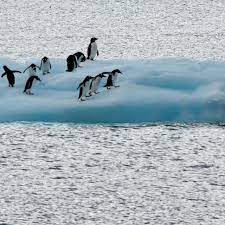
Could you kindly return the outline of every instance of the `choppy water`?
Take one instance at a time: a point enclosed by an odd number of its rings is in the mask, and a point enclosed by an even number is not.
[[[224,26],[225,14],[225,2],[222,0],[177,0],[172,2],[169,0],[155,0],[151,1],[139,0],[63,0],[65,1],[57,0],[52,1],[48,0],[2,0],[0,8],[0,55],[14,58],[18,60],[27,58],[48,56],[52,58],[57,57],[64,58],[75,51],[80,50],[86,52],[87,45],[91,36],[97,36],[101,58],[144,58],[167,57],[173,56],[200,59],[223,59],[225,56],[225,30]]]
[[[50,225],[79,224],[107,225],[180,224],[223,224],[225,220],[225,154],[224,150],[225,142],[225,131],[223,126],[199,125],[181,125],[167,126],[163,125],[149,126],[82,126],[70,124],[28,124],[0,124],[0,178],[0,223],[19,225],[42,224]]]

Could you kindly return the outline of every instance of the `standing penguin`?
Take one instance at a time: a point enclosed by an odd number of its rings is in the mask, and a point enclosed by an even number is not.
[[[97,41],[98,39],[94,37],[92,39],[91,37],[90,43],[88,47],[87,55],[88,55],[87,59],[94,60],[94,58],[97,56],[95,55],[99,56],[99,53],[98,48],[96,43],[96,39]]]
[[[84,80],[80,83],[77,89],[80,89],[79,94],[79,95],[78,99],[82,101],[85,101],[86,99],[87,96],[88,98],[89,93],[91,80],[94,78],[90,76],[86,76]]]
[[[24,74],[28,68],[29,70],[28,71],[29,77],[33,76],[37,76],[37,68],[41,69],[40,68],[40,67],[32,63],[31,65],[26,68],[23,72]]]
[[[3,76],[7,75],[8,83],[9,83],[9,87],[14,87],[15,82],[15,78],[14,73],[22,73],[19,71],[15,70],[11,70],[6,66],[4,64],[3,68],[5,72],[3,73],[1,77],[5,77]]]
[[[49,58],[47,58],[46,56],[42,58],[40,68],[42,71],[43,75],[48,74],[46,73],[50,73],[51,65]]]
[[[102,78],[107,77],[103,74],[108,74],[108,72],[104,72],[102,73],[101,73],[93,78],[91,82],[90,88],[90,92],[89,93],[91,97],[93,94],[98,94],[97,90],[98,90],[99,85]]]
[[[111,89],[111,87],[118,87],[120,86],[116,86],[115,83],[117,79],[118,75],[118,74],[122,74],[122,72],[118,69],[113,70],[111,73],[110,72],[106,83],[107,84],[103,87],[107,87],[107,89]]]
[[[25,93],[29,95],[33,95],[33,93],[31,93],[31,89],[33,85],[34,80],[40,81],[41,83],[41,79],[37,76],[30,76],[26,82],[24,92]]]
[[[82,67],[80,65],[80,63],[86,61],[86,59],[85,55],[81,52],[77,52],[73,55],[76,57],[77,61],[77,63],[78,67]]]
[[[77,63],[77,59],[76,59],[75,55],[69,55],[67,59],[67,70],[65,71],[70,72],[71,72],[76,68],[78,67]]]

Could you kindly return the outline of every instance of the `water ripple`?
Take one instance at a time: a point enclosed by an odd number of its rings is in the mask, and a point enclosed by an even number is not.
[[[131,125],[116,126],[57,124],[25,123],[18,123],[8,124],[0,124],[0,166],[0,181],[1,193],[0,222],[11,224],[55,224],[59,225],[64,224],[174,224],[223,224],[225,217],[225,202],[224,175],[225,155],[224,151],[225,137],[224,129],[219,126],[207,125],[147,125],[139,126]]]

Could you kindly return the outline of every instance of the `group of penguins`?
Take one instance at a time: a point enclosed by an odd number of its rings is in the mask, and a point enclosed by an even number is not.
[[[101,79],[107,75],[108,77],[105,87],[110,90],[113,87],[120,87],[115,85],[118,74],[123,74],[119,69],[116,69],[111,72],[104,72],[99,74],[95,76],[86,76],[84,80],[80,83],[77,89],[79,89],[79,95],[78,99],[81,101],[85,101],[87,97],[89,97],[95,94],[98,94],[98,89]],[[80,67],[80,63],[86,61],[86,59],[92,60],[99,55],[98,48],[96,42],[97,38],[93,37],[90,41],[87,52],[87,59],[82,52],[78,52],[72,55],[69,55],[67,59],[67,72],[72,72],[76,68]],[[24,74],[28,70],[29,77],[26,82],[24,90],[24,94],[33,95],[31,91],[34,81],[42,81],[37,75],[37,69],[41,70],[43,75],[49,74],[52,67],[49,59],[46,56],[41,59],[40,67],[32,63],[31,65],[26,68],[23,72]],[[5,64],[3,68],[5,72],[3,73],[1,77],[7,76],[9,87],[14,87],[15,83],[15,78],[14,73],[21,73],[21,71],[9,69]]]

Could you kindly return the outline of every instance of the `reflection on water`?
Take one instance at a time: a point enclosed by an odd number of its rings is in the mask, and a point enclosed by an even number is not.
[[[70,124],[64,124],[14,123],[14,124],[0,124],[0,188],[1,192],[0,197],[0,223],[20,225],[41,224],[57,225],[68,224],[100,224],[104,225],[127,224],[223,224],[225,217],[225,188],[224,177],[225,154],[224,150],[225,140],[224,126],[199,125],[167,126],[163,125],[147,126],[82,126]]]

